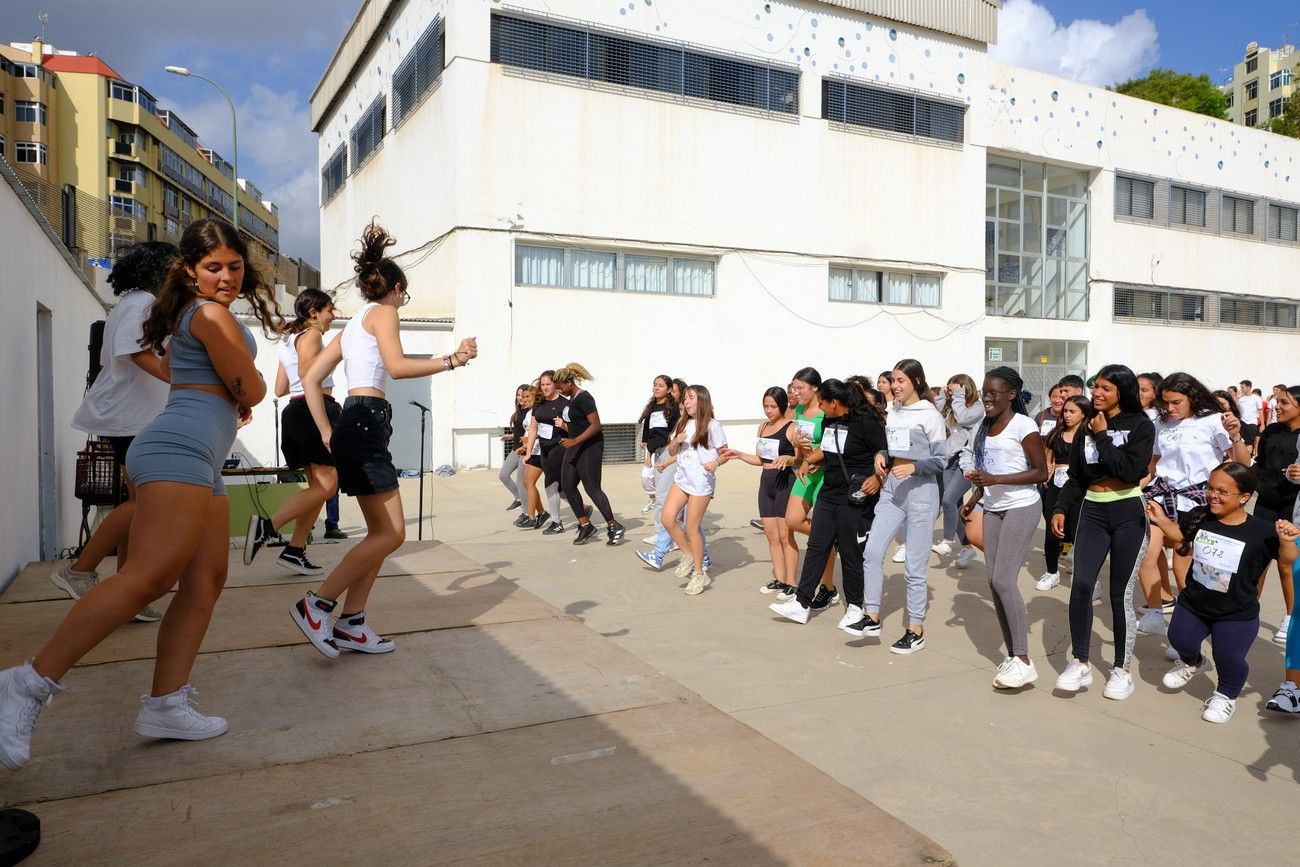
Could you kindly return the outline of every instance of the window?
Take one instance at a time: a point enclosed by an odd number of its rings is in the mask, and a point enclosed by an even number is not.
[[[515,248],[515,284],[522,286],[599,289],[610,291],[713,297],[714,291],[715,260],[627,251],[555,247],[517,244]]]
[[[964,140],[964,106],[923,97],[908,92],[858,85],[838,80],[822,79],[823,119],[906,135],[958,143]]]
[[[1300,240],[1300,209],[1281,205],[1269,205],[1269,235],[1270,239],[1295,242]]]
[[[1204,323],[1207,306],[1207,298],[1205,294],[1159,288],[1140,288],[1116,285],[1114,289],[1113,315],[1115,319],[1134,319],[1181,323]]]
[[[865,270],[837,267],[831,267],[829,271],[828,292],[829,301],[837,301],[871,303],[880,303],[882,278],[881,271]]]
[[[1281,116],[1284,112],[1285,99],[1280,97],[1269,103],[1268,110],[1268,117],[1271,119]]]
[[[495,63],[588,80],[792,115],[798,114],[798,70],[762,62],[695,51],[680,43],[642,41],[586,28],[577,22],[567,26],[496,14],[491,20],[491,60]]]
[[[1155,185],[1154,181],[1117,175],[1115,189],[1115,216],[1143,219],[1154,219]]]
[[[109,201],[110,209],[113,213],[142,219],[146,217],[146,210],[143,204],[129,197],[114,195],[109,195]]]
[[[1224,195],[1222,199],[1221,212],[1221,231],[1247,235],[1254,235],[1254,215],[1255,201],[1228,195]]]
[[[1258,59],[1257,55],[1252,55],[1247,57],[1245,63],[1245,72],[1250,73],[1257,71],[1258,65]]]
[[[0,158],[5,158],[6,154],[5,149],[5,140],[4,136],[0,133]]]
[[[0,93],[0,116],[3,116],[5,112],[5,95],[2,93]]]
[[[1288,69],[1284,69],[1274,73],[1270,76],[1269,83],[1269,90],[1275,90],[1284,87],[1292,83],[1292,70]]]
[[[138,104],[142,109],[150,114],[157,115],[157,106],[156,101],[148,92],[136,85],[132,85],[125,82],[110,79],[108,85],[108,93],[110,98],[117,99]]]
[[[372,103],[353,128],[350,134],[353,172],[358,171],[379,148],[386,131],[386,97],[380,94]]]
[[[393,76],[393,127],[396,128],[440,79],[445,64],[445,37],[441,18],[436,18],[416,42],[406,58],[398,67]]]
[[[1259,300],[1239,297],[1219,296],[1219,324],[1253,326],[1262,324],[1263,302]]]
[[[1206,195],[1204,191],[1181,187],[1173,185],[1170,191],[1170,219],[1171,223],[1194,227],[1206,227]]]
[[[321,203],[324,204],[330,201],[341,189],[346,181],[347,173],[347,144],[340,144],[334,153],[326,162],[321,174]]]
[[[986,253],[986,311],[989,315],[1081,321],[1088,319],[1088,172],[1060,166],[989,155],[987,165],[985,243]]]
[[[1257,78],[1245,83],[1245,99],[1248,101],[1256,99],[1258,95],[1258,88],[1259,82]]]
[[[21,142],[15,142],[15,162],[20,163],[47,165],[47,149],[45,143]]]
[[[1296,328],[1297,322],[1297,306],[1293,304],[1273,302],[1265,302],[1263,312],[1263,324],[1267,327],[1287,328],[1292,329]]]
[[[44,126],[47,122],[47,112],[45,104],[35,101],[15,100],[15,121],[23,123],[39,123]]]
[[[1245,112],[1244,121],[1245,125],[1253,127],[1258,125],[1258,110],[1252,109]]]
[[[1232,108],[1234,104],[1234,93],[1230,91],[1226,94],[1227,98],[1227,107]]]

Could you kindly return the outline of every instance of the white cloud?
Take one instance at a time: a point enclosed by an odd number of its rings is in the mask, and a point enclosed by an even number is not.
[[[1113,24],[1082,18],[1063,25],[1058,23],[1047,9],[1032,0],[1008,0],[999,16],[998,43],[990,48],[990,56],[997,61],[1041,71],[1090,84],[1104,86],[1142,75],[1159,60],[1158,34],[1154,23],[1143,9],[1138,9]]]

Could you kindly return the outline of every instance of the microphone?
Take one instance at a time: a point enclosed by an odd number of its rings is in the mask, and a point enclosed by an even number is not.
[[[418,407],[421,410],[425,412],[431,412],[430,408],[416,401],[412,400],[408,404]]]

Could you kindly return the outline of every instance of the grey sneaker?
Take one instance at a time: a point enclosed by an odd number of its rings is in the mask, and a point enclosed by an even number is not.
[[[160,620],[163,614],[147,604],[141,611],[134,616],[134,620],[140,622],[155,622]]]
[[[73,569],[73,563],[69,563],[50,575],[50,580],[53,585],[61,590],[74,600],[78,600],[87,592],[97,584],[98,576],[96,571],[81,572]]]

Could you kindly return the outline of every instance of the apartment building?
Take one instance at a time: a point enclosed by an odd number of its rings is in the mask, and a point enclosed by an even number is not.
[[[1267,129],[1271,120],[1282,115],[1287,101],[1300,83],[1300,54],[1293,45],[1284,45],[1277,49],[1262,47],[1255,41],[1247,45],[1243,59],[1234,66],[1232,79],[1221,88],[1229,97],[1229,119],[1236,124],[1258,128]]]
[[[513,385],[571,360],[587,365],[613,453],[633,454],[633,426],[656,374],[664,372],[712,387],[716,410],[739,441],[750,435],[763,391],[809,363],[826,375],[873,374],[906,356],[921,359],[934,383],[1003,363],[1020,369],[1037,402],[1059,376],[1119,360],[1147,370],[1188,370],[1217,385],[1243,378],[1290,382],[1299,324],[1300,142],[989,60],[1001,4],[995,0],[718,0],[704,4],[447,0],[367,0],[324,73],[310,103],[321,165],[322,282],[339,288],[342,313],[358,308],[347,251],[374,214],[398,237],[397,255],[410,277],[408,351],[440,354],[451,345],[449,332],[478,337],[482,357],[462,372],[401,384],[393,400],[398,431],[419,425],[407,397],[433,406],[433,462],[475,467],[498,459],[493,433],[510,413]],[[399,466],[418,465],[413,438],[392,448]]]

